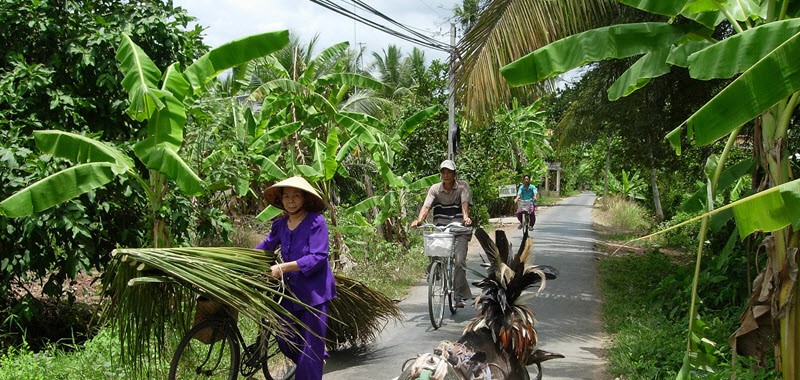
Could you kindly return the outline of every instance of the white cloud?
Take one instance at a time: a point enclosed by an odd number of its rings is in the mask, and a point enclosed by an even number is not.
[[[306,0],[174,0],[174,4],[187,9],[188,13],[198,19],[198,23],[206,28],[205,40],[208,45],[215,47],[232,40],[254,34],[283,29],[289,29],[299,34],[302,41],[307,41],[319,33],[318,48],[324,48],[343,41],[349,41],[354,48],[359,44],[365,44],[368,57],[374,51],[380,52],[390,44],[398,45],[405,52],[410,52],[415,45],[359,23],[354,25],[354,21]],[[449,18],[454,4],[461,4],[460,0],[383,0],[367,2],[374,8],[399,22],[414,28],[443,42],[449,43]],[[424,48],[427,59],[446,59],[446,53]],[[385,25],[392,26],[386,21],[370,15],[370,19]],[[352,3],[338,2],[335,3],[352,10]],[[367,16],[365,11],[356,9],[357,14]],[[424,31],[436,32],[436,36]]]

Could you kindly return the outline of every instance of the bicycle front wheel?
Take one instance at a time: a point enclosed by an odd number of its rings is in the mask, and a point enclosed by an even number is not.
[[[434,261],[431,267],[428,282],[428,294],[429,314],[432,325],[437,330],[441,325],[443,317],[445,305],[445,299],[447,294],[446,277],[445,269],[439,261]]]
[[[523,212],[522,215],[522,223],[523,235],[528,233],[530,219],[529,221],[530,216],[528,212]]]
[[[457,310],[457,307],[453,289],[454,289],[454,277],[455,259],[451,259],[447,261],[447,277],[445,283],[445,291],[449,308],[451,314],[455,314]]]
[[[238,365],[240,358],[240,348],[234,331],[226,321],[218,319],[211,319],[203,322],[192,328],[182,339],[171,361],[169,376],[169,380],[200,379],[219,379],[236,380],[238,376]]]
[[[296,369],[296,364],[289,358],[284,355],[280,350],[274,333],[269,332],[265,332],[263,336],[265,336],[267,340],[266,352],[267,356],[263,363],[263,373],[266,380],[282,380],[291,379],[294,377]]]

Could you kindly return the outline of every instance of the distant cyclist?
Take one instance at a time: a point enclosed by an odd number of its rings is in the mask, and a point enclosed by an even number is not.
[[[514,200],[516,204],[520,199],[524,201],[530,201],[528,208],[529,215],[529,228],[533,227],[536,221],[535,210],[535,201],[538,200],[539,195],[535,185],[530,184],[530,175],[526,174],[522,178],[523,183],[518,187],[517,195]],[[522,216],[523,208],[518,207],[515,215],[520,223],[518,229],[522,229]]]
[[[469,208],[472,203],[472,198],[469,186],[466,181],[456,179],[456,166],[452,160],[444,160],[440,165],[440,177],[442,182],[432,185],[428,191],[427,196],[417,218],[411,223],[411,227],[416,227],[423,224],[429,212],[433,210],[433,225],[442,226],[455,222],[459,222],[471,227],[472,221],[469,215]],[[454,283],[457,307],[464,307],[466,301],[472,299],[471,289],[466,279],[466,266],[467,246],[472,237],[471,233],[457,235],[455,242],[456,264],[454,272]]]

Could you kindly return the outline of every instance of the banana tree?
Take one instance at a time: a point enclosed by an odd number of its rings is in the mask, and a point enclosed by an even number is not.
[[[503,135],[507,140],[500,144],[509,146],[511,150],[508,155],[514,159],[512,165],[523,170],[534,178],[540,178],[546,174],[547,169],[543,158],[553,151],[548,140],[544,111],[539,110],[542,104],[541,99],[525,107],[520,107],[516,98],[512,100],[510,109],[501,111],[495,115],[495,123],[506,131]]]
[[[621,179],[618,179],[609,173],[609,190],[613,193],[617,193],[631,200],[644,200],[645,198],[643,191],[646,187],[646,182],[640,177],[638,172],[629,173],[622,169]]]
[[[513,86],[536,83],[587,63],[608,59],[641,56],[608,90],[609,99],[618,99],[646,85],[650,79],[667,73],[675,66],[686,68],[694,79],[736,78],[667,137],[680,154],[682,131],[694,145],[707,145],[727,136],[725,148],[719,157],[711,157],[707,166],[707,211],[716,209],[714,201],[720,177],[730,152],[743,125],[755,120],[755,131],[761,144],[757,150],[764,153],[758,158],[767,174],[760,188],[778,188],[793,182],[785,142],[790,120],[800,100],[800,70],[795,62],[800,53],[800,23],[797,0],[620,0],[624,4],[665,17],[667,21],[617,25],[591,30],[551,43],[502,68],[502,75]],[[780,332],[776,351],[777,365],[786,379],[800,378],[800,299],[795,278],[797,240],[788,226],[798,219],[785,223],[786,216],[798,213],[796,202],[789,202],[780,215],[764,214],[759,209],[746,209],[734,214],[740,231],[744,223],[770,232],[769,263],[761,275],[772,306],[765,308],[752,301],[743,318],[747,324],[734,337],[734,345],[737,338],[757,328],[755,320],[774,319]],[[695,300],[700,259],[709,219],[704,218],[700,229],[693,296],[690,313],[688,349],[679,377],[688,377],[693,326],[696,316]],[[720,40],[711,37],[724,21],[735,31],[731,37]],[[688,22],[675,22],[683,18]]]
[[[77,134],[52,130],[34,131],[36,146],[46,153],[67,159],[76,165],[41,180],[0,202],[0,213],[5,216],[20,217],[44,210],[108,183],[118,176],[127,175],[140,184],[148,199],[153,225],[153,245],[157,247],[168,244],[163,223],[157,215],[171,182],[185,195],[198,195],[204,192],[203,182],[178,153],[183,141],[183,134],[186,121],[186,110],[205,89],[206,84],[224,70],[275,51],[288,42],[288,31],[255,35],[231,42],[210,51],[182,71],[174,63],[162,73],[142,50],[126,35],[122,35],[117,55],[121,70],[124,74],[123,85],[129,94],[127,114],[136,121],[146,122],[143,139],[134,145],[134,153],[148,170],[147,174],[139,172],[132,159],[110,144]]]
[[[405,246],[408,247],[407,232],[405,229],[403,221],[407,220],[407,206],[412,196],[425,191],[432,185],[439,181],[439,175],[435,174],[415,180],[414,181],[409,172],[401,176],[395,176],[386,165],[381,168],[382,177],[388,178],[389,177],[396,178],[395,187],[381,196],[373,196],[368,198],[349,208],[347,211],[355,215],[358,225],[365,227],[376,227],[387,221],[394,215],[398,216],[398,241]],[[376,218],[369,222],[363,215],[375,207],[381,209]]]
[[[276,58],[266,58],[261,63],[277,77],[263,83],[250,95],[250,99],[261,102],[261,108],[255,120],[255,135],[259,136],[251,147],[255,149],[267,149],[271,155],[270,160],[289,174],[301,174],[318,185],[322,195],[330,207],[329,211],[334,233],[334,262],[346,248],[338,228],[338,213],[334,175],[349,176],[348,165],[352,162],[349,157],[369,158],[381,173],[393,164],[396,154],[406,149],[402,143],[418,126],[438,111],[439,107],[430,107],[415,114],[401,124],[394,133],[389,133],[390,128],[377,117],[381,113],[370,113],[387,101],[372,94],[380,90],[384,85],[376,80],[354,73],[342,72],[319,73],[319,69],[326,67],[340,68],[344,66],[332,62],[344,58],[347,42],[330,47],[309,61],[302,72],[288,72]],[[277,210],[267,209],[260,217],[265,218],[276,214]],[[394,188],[394,182],[386,182],[388,188]]]

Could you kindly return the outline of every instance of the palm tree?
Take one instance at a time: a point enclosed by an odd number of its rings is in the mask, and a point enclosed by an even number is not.
[[[505,104],[514,96],[524,99],[535,93],[537,89],[510,89],[500,74],[499,68],[542,46],[569,35],[607,23],[609,15],[617,9],[616,2],[612,0],[569,0],[555,1],[533,0],[490,0],[478,19],[456,46],[455,91],[457,98],[465,108],[466,115],[477,120],[491,120],[490,116],[498,105]]]

